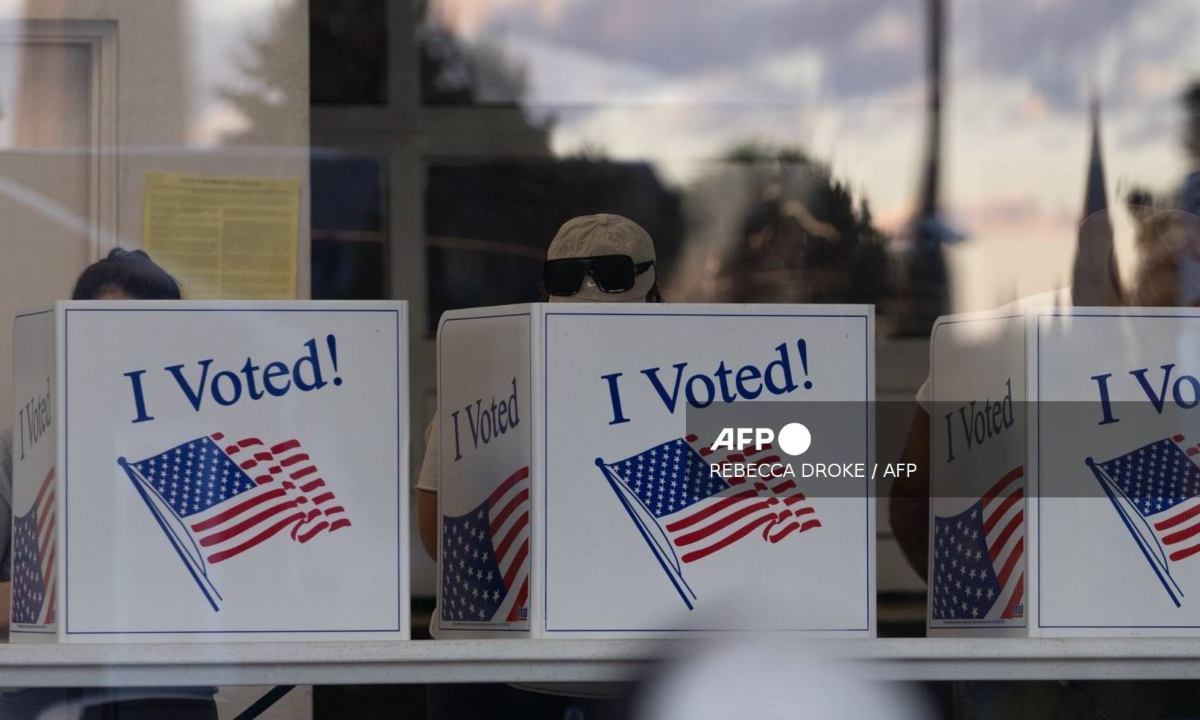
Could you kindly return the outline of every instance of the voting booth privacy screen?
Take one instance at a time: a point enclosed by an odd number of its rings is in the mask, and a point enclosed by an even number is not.
[[[940,318],[931,332],[928,398],[931,421],[930,478],[928,632],[930,636],[963,634],[1020,635],[1026,633],[1026,526],[1025,317],[1020,310],[959,315]]]
[[[1200,392],[1196,359],[1200,356],[1200,312],[1195,309],[1083,308],[1037,311],[1028,318],[1030,398],[1030,463],[1036,472],[1030,526],[1036,541],[1029,560],[1037,594],[1033,598],[1036,628],[1043,635],[1200,635],[1200,418],[1196,413]]]
[[[14,327],[15,361],[12,638],[16,641],[84,641],[408,638],[407,487],[407,317],[404,303],[366,302],[63,302],[48,310],[18,315]]]
[[[781,453],[777,447],[717,450],[714,437],[699,437],[688,425],[689,410],[724,403],[805,408],[813,444],[801,460],[850,460],[869,469],[873,462],[874,318],[871,306],[529,304],[449,312],[443,316],[438,335],[439,532],[440,556],[436,634],[440,637],[639,637],[753,628],[842,636],[871,636],[875,626],[874,503],[870,472],[834,479],[711,472],[717,460],[734,460],[766,466]],[[842,402],[855,424],[823,424],[817,406]]]
[[[1188,636],[1200,634],[1200,418],[1200,386],[1194,359],[1200,355],[1200,311],[1191,309],[1043,307],[993,314],[942,318],[932,337],[930,633],[1007,634],[1052,637]]]

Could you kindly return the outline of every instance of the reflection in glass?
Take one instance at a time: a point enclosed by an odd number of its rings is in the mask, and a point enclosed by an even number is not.
[[[657,252],[656,269],[668,275],[676,260],[684,236],[680,195],[664,184],[650,164],[613,162],[601,159],[575,158],[558,161],[485,161],[430,164],[426,174],[425,216],[428,251],[428,331],[434,331],[441,314],[448,309],[540,300],[541,270],[548,244],[564,221],[576,216],[605,212],[623,215],[641,224],[654,239]]]
[[[387,247],[386,164],[378,158],[334,155],[323,155],[312,158],[311,167],[312,197],[312,299],[384,299]]]

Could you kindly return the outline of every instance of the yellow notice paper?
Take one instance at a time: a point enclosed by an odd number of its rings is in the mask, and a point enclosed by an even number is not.
[[[300,184],[292,179],[199,176],[173,173],[148,173],[145,181],[143,246],[153,259],[178,278],[188,299],[284,299],[295,298]]]

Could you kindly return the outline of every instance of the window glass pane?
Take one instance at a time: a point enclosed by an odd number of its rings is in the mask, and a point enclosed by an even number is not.
[[[683,237],[683,211],[680,196],[663,184],[650,164],[579,159],[558,161],[469,161],[431,164],[427,171],[425,213],[429,252],[429,331],[435,330],[441,314],[447,309],[539,300],[541,296],[541,268],[546,246],[562,223],[578,215],[607,212],[625,215],[642,225],[654,237],[660,265],[666,273],[674,266]]]
[[[312,229],[312,298],[317,299],[384,299],[387,254],[386,163],[375,157],[318,156],[312,160],[311,168],[313,200]]]
[[[320,106],[361,105],[382,105],[387,103],[389,71],[387,63],[387,3],[383,0],[311,0],[309,10],[309,26],[312,104]]]

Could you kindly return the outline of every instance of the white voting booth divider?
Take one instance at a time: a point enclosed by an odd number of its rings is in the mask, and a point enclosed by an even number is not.
[[[800,408],[835,402],[852,408],[853,426],[822,426],[820,416],[805,417],[813,435],[812,450],[798,461],[824,457],[873,466],[874,316],[871,306],[520,304],[449,312],[438,332],[439,534],[438,637],[652,637],[756,627],[843,637],[875,634],[874,502],[871,477],[817,480],[797,478],[793,487],[770,485],[748,492],[709,473],[710,439],[689,436],[687,410],[730,394],[737,403],[789,402]]]
[[[17,641],[102,642],[409,638],[407,523],[408,514],[407,315],[402,302],[63,302],[50,309],[22,314],[15,319],[12,640]]]
[[[935,328],[932,344],[933,384],[930,629],[935,634],[1009,634],[1049,637],[1200,636],[1200,418],[1192,415],[1200,400],[1196,358],[1200,356],[1200,311],[1193,309],[1043,307],[993,315],[943,318]],[[990,588],[1020,599],[982,611],[978,619],[966,594]],[[960,413],[972,416],[971,403],[983,416],[969,445]]]
[[[1061,636],[1200,635],[1200,470],[1197,466],[1200,419],[1194,409],[1200,401],[1200,380],[1196,380],[1200,347],[1200,309],[1084,308],[1039,311],[1028,320],[1030,396],[1030,463],[1035,479],[1030,525],[1040,542],[1030,555],[1031,574],[1039,593],[1032,608],[1040,634]]]
[[[930,335],[929,412],[931,416],[928,635],[1023,635],[1026,631],[1025,490],[1026,486],[1025,353],[1025,316],[1021,310],[940,317]]]

